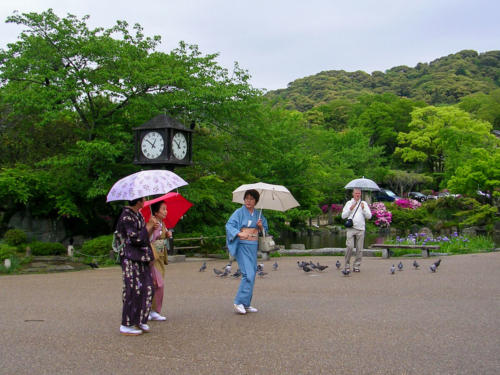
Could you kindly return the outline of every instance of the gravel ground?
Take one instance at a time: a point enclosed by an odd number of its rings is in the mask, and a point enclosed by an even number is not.
[[[345,278],[333,265],[341,257],[278,258],[279,271],[271,271],[273,260],[265,262],[266,277],[256,280],[253,305],[260,309],[259,313],[240,316],[232,313],[232,302],[240,281],[216,278],[211,269],[225,266],[225,260],[209,261],[206,273],[198,272],[201,261],[171,264],[167,266],[165,305],[167,322],[151,322],[152,332],[134,338],[119,335],[121,311],[121,272],[118,267],[67,273],[0,276],[0,374],[326,374],[499,374],[500,365],[500,252],[444,257],[437,273],[430,273],[428,266],[437,259],[418,259],[422,269],[412,270],[413,259],[364,258],[362,272]],[[325,272],[306,274],[296,268],[296,261],[311,259],[330,266]],[[402,259],[405,269],[390,276],[389,267]]]

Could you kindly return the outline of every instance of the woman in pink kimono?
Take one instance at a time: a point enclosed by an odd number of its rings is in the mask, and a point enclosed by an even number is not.
[[[152,214],[160,224],[153,232],[151,236],[151,246],[153,250],[154,259],[151,263],[151,271],[153,280],[154,294],[151,312],[148,320],[165,321],[166,317],[161,314],[164,292],[165,270],[165,265],[168,264],[168,256],[167,251],[168,243],[168,239],[172,237],[172,232],[167,229],[164,224],[163,221],[167,215],[167,207],[165,201],[161,201],[151,205],[151,210]]]

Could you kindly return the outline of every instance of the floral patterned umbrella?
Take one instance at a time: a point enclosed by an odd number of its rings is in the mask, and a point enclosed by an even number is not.
[[[145,171],[141,171],[123,178],[114,184],[107,196],[107,202],[121,200],[131,200],[152,195],[165,194],[181,186],[187,185],[187,182],[173,172],[165,170],[147,170]]]

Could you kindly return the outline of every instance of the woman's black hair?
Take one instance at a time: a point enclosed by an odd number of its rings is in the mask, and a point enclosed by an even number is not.
[[[135,198],[137,199],[131,200],[129,202],[129,206],[133,207],[134,206],[140,201],[144,198],[142,197],[138,198]]]
[[[248,195],[252,196],[255,200],[257,205],[258,202],[260,197],[260,195],[257,190],[253,189],[251,189],[246,191],[245,190],[244,198],[248,197],[246,196]]]
[[[167,204],[163,201],[160,201],[155,203],[150,206],[151,208],[152,215],[153,215],[159,211],[162,204]]]

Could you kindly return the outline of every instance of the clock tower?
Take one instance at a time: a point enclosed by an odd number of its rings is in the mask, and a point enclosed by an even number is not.
[[[192,164],[192,136],[193,130],[185,127],[182,123],[175,119],[164,114],[157,116],[140,126],[134,129],[135,133],[135,156],[134,163],[142,165],[151,165],[158,166],[162,165],[172,170],[176,166],[186,166]]]

